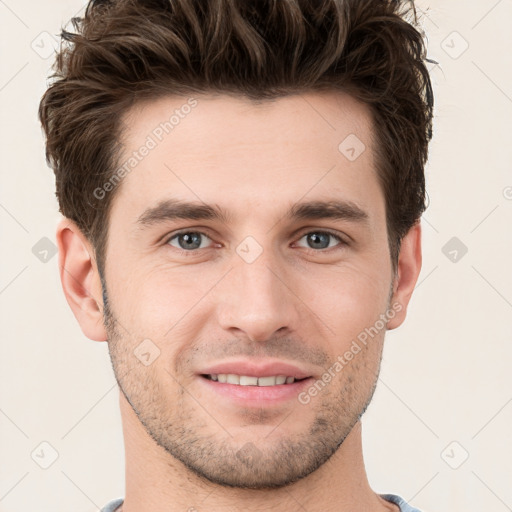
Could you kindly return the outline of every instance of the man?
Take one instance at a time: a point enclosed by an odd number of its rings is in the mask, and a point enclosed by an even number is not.
[[[405,16],[411,13],[401,1],[353,0],[238,2],[231,0],[90,1],[83,19],[74,21],[75,33],[63,32],[66,44],[57,59],[55,79],[41,101],[40,116],[47,138],[47,158],[56,173],[57,194],[64,217],[57,230],[61,276],[65,296],[87,338],[107,342],[119,388],[126,454],[126,496],[108,504],[103,510],[128,512],[223,511],[416,511],[397,495],[373,493],[366,476],[361,447],[361,418],[372,398],[379,372],[385,332],[402,324],[421,266],[421,215],[425,208],[424,168],[431,132],[433,102],[422,35]]]

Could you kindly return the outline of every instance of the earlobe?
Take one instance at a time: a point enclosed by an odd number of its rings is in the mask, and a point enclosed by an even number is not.
[[[421,270],[422,261],[421,242],[421,225],[419,220],[402,239],[399,257],[397,273],[394,284],[394,292],[389,306],[398,313],[388,321],[387,328],[389,331],[398,327],[404,322],[406,316],[407,308]]]
[[[103,307],[101,283],[94,256],[93,250],[89,242],[74,222],[69,219],[65,218],[59,222],[56,233],[56,237],[59,253],[59,266],[61,282],[66,299],[85,336],[94,341],[105,341],[107,337],[103,322]]]

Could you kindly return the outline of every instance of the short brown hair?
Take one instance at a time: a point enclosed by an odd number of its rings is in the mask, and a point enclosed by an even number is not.
[[[53,80],[40,103],[39,116],[47,138],[46,157],[56,176],[56,193],[62,214],[74,221],[93,245],[100,273],[104,266],[110,207],[118,187],[99,201],[93,192],[110,179],[119,163],[122,116],[136,101],[174,94],[229,93],[260,101],[315,90],[342,90],[368,105],[372,114],[376,141],[375,161],[386,204],[386,217],[390,252],[395,272],[402,238],[419,219],[426,207],[424,168],[432,135],[433,95],[426,60],[423,33],[418,29],[417,14],[413,3],[399,0],[90,0],[83,18],[72,19],[74,33],[62,30],[62,44],[55,63]]]

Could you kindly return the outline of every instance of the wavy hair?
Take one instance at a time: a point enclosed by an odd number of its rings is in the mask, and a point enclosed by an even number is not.
[[[40,102],[39,115],[46,137],[46,159],[56,175],[56,192],[61,213],[74,221],[92,243],[100,272],[103,268],[110,208],[118,187],[99,201],[93,191],[110,179],[119,163],[122,116],[137,101],[173,94],[225,93],[238,95],[259,101],[315,90],[343,90],[370,107],[376,141],[375,158],[378,176],[385,197],[389,247],[395,272],[402,238],[419,219],[426,207],[424,168],[432,135],[433,98],[423,33],[419,28],[414,2],[392,0],[90,0],[83,17],[72,19],[73,32],[61,30],[61,43],[50,84]]]

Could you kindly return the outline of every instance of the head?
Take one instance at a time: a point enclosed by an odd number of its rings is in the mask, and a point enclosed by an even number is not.
[[[108,341],[114,372],[124,396],[152,440],[199,476],[224,485],[258,488],[284,485],[308,475],[336,453],[369,404],[377,381],[385,331],[401,324],[421,266],[420,218],[425,208],[424,170],[431,133],[433,101],[422,36],[415,26],[415,11],[406,1],[326,0],[320,2],[154,1],[90,1],[83,19],[74,20],[74,33],[64,31],[54,79],[41,102],[39,115],[47,138],[47,158],[55,173],[60,210],[66,219],[57,232],[65,294],[87,337]],[[208,376],[245,363],[244,370],[258,373],[268,361],[288,365],[307,378],[293,388],[303,398],[275,400],[270,404],[220,394]]]

